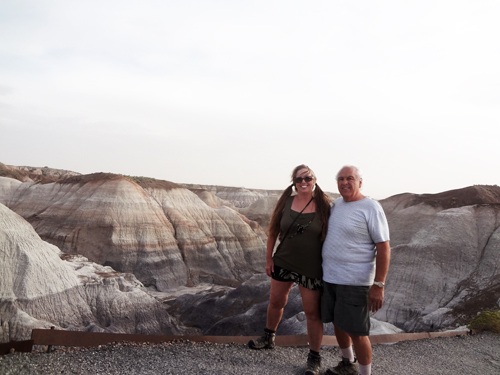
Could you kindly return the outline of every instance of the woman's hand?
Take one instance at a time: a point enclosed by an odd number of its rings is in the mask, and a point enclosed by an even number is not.
[[[272,259],[267,259],[266,262],[265,271],[267,275],[267,276],[271,277],[271,274],[274,270],[274,263]]]

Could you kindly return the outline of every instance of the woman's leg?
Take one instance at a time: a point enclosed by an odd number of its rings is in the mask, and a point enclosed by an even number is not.
[[[288,299],[289,292],[293,286],[293,282],[284,282],[271,279],[270,301],[268,306],[266,328],[272,331],[276,331],[283,314],[283,311]]]
[[[321,318],[321,292],[318,290],[312,290],[299,285],[299,287],[301,294],[304,312],[307,319],[307,327],[309,343],[311,350],[319,352],[323,336],[323,324]]]

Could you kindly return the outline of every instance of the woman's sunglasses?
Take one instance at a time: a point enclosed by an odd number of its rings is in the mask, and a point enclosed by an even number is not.
[[[311,182],[314,178],[310,176],[305,176],[307,177],[297,177],[294,179],[294,183],[301,183],[303,180],[307,182]]]

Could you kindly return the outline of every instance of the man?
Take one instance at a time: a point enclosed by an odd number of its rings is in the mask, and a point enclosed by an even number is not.
[[[370,321],[369,312],[377,312],[383,305],[385,281],[390,261],[389,229],[384,212],[380,204],[361,193],[362,179],[359,169],[353,166],[344,166],[337,174],[338,189],[342,197],[336,200],[330,216],[327,236],[322,248],[324,287],[322,301],[322,321],[334,323],[335,334],[342,353],[342,361],[335,367],[326,371],[327,375],[341,375],[350,374],[371,375],[372,348],[369,338]],[[352,345],[357,358],[355,360]]]

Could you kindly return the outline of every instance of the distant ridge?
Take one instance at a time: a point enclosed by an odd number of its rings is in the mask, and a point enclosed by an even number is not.
[[[472,186],[433,194],[420,194],[406,193],[398,194],[381,201],[397,201],[406,208],[417,205],[422,204],[428,205],[434,208],[448,209],[453,208],[457,208],[465,206],[500,203],[500,187],[496,185],[476,185]]]
[[[23,182],[27,182],[31,181],[35,182],[46,183],[56,182],[66,178],[81,175],[80,173],[61,169],[57,169],[46,167],[13,166],[7,165],[0,162],[0,177],[9,177]]]

